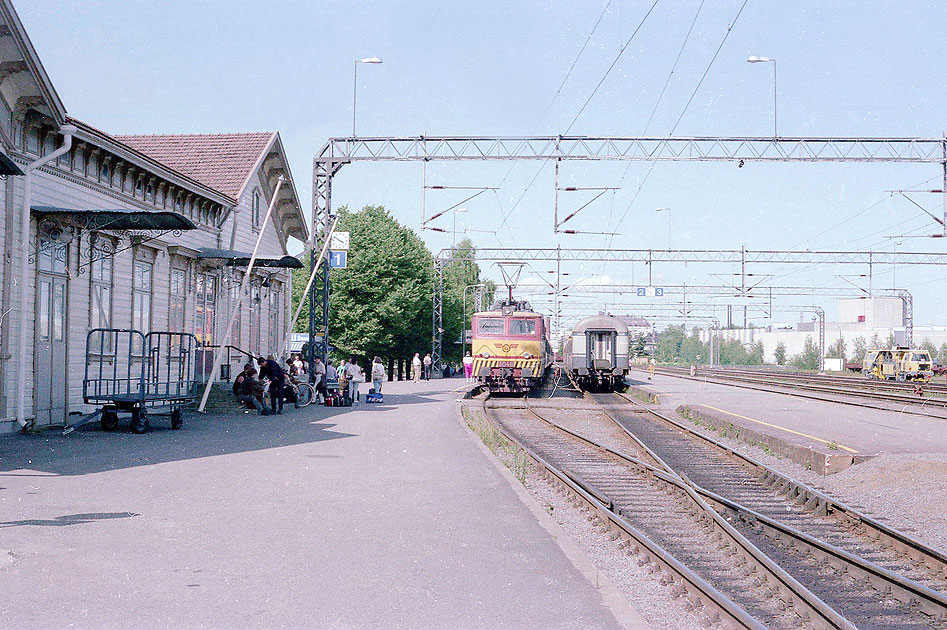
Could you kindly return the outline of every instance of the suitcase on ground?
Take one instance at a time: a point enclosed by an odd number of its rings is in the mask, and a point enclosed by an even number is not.
[[[375,393],[373,388],[366,396],[365,401],[367,403],[383,403],[384,401],[383,395],[380,393]]]

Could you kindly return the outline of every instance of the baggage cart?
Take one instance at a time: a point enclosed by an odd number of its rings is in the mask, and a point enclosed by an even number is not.
[[[195,377],[195,355],[199,344],[193,334],[166,331],[146,333],[131,329],[113,329],[97,328],[87,333],[83,396],[84,403],[100,407],[66,428],[65,434],[98,418],[103,430],[112,431],[118,428],[119,414],[130,414],[132,432],[145,433],[149,427],[149,415],[169,415],[171,428],[177,430],[183,427],[183,408],[194,402],[199,392],[198,383]]]

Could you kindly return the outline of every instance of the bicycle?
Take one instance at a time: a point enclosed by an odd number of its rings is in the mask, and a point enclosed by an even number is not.
[[[303,407],[312,403],[316,397],[316,393],[314,388],[311,384],[303,382],[293,383],[293,387],[296,394],[296,401],[299,407]]]

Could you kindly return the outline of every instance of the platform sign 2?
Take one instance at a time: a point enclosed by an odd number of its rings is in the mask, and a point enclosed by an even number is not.
[[[330,251],[329,256],[329,267],[336,269],[343,269],[347,267],[347,255],[348,251]]]

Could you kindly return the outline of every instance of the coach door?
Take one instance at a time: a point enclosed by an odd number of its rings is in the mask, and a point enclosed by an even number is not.
[[[67,364],[66,343],[67,326],[66,319],[67,292],[66,265],[67,246],[58,243],[42,240],[38,249],[38,277],[36,299],[36,312],[34,370],[34,400],[36,421],[38,425],[63,423],[66,418],[67,384],[66,377]]]

